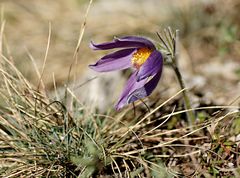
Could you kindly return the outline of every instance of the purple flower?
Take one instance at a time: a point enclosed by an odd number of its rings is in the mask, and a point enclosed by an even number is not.
[[[162,54],[158,51],[156,49],[155,45],[151,41],[147,39],[142,37],[132,36],[128,36],[121,38],[115,38],[112,42],[108,42],[99,44],[95,44],[91,42],[90,47],[95,50],[105,50],[118,48],[122,48],[122,49],[104,56],[94,64],[88,66],[92,69],[98,72],[107,72],[116,70],[120,70],[133,67],[134,71],[127,82],[125,87],[115,107],[118,110],[127,104],[131,103],[139,99],[149,96],[156,87],[160,79],[163,65],[163,61]]]

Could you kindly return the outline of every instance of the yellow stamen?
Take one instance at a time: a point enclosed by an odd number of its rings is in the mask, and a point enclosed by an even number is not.
[[[140,68],[142,64],[146,61],[152,52],[152,50],[148,48],[139,48],[133,55],[133,59],[132,57],[131,61],[134,67],[136,67],[138,69]]]

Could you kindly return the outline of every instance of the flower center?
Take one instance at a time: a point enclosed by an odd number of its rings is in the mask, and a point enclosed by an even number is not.
[[[132,63],[134,67],[136,67],[138,69],[140,68],[142,64],[146,61],[152,52],[152,50],[148,48],[139,48],[133,55],[132,59],[131,60]]]

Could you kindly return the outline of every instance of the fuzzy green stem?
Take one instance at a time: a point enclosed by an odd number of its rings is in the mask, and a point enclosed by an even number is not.
[[[175,72],[176,75],[181,88],[182,90],[183,88],[183,97],[184,101],[185,109],[189,111],[187,111],[187,115],[188,121],[190,126],[192,126],[195,121],[195,118],[194,113],[192,109],[190,100],[186,89],[184,81],[182,76],[180,72],[178,67],[178,63],[179,49],[179,30],[176,30],[175,36],[174,51],[174,55],[172,57],[172,67]]]
[[[192,126],[195,121],[195,117],[192,109],[190,100],[188,96],[187,90],[183,90],[182,94],[183,96],[185,108],[187,111],[188,109],[187,114],[187,118],[190,126]],[[176,75],[181,88],[182,89],[186,89],[182,76],[177,66],[178,65],[173,64],[172,67],[175,72]]]

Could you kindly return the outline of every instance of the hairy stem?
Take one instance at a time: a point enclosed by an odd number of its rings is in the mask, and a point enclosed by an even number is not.
[[[192,126],[195,121],[195,118],[194,113],[192,109],[190,100],[188,94],[188,90],[183,90],[182,94],[183,96],[185,108],[187,111],[187,118],[190,126]],[[175,72],[176,75],[181,88],[181,89],[185,89],[186,88],[181,74],[177,66],[173,64],[172,67]]]
[[[182,89],[186,89],[184,81],[182,76],[179,70],[177,62],[178,62],[179,42],[179,30],[176,30],[175,36],[174,51],[174,56],[172,56],[172,65],[171,65],[176,75],[181,88]],[[187,115],[188,121],[190,126],[192,126],[195,121],[195,116],[191,106],[191,103],[188,94],[188,90],[183,90],[183,96],[185,108],[187,111]]]

